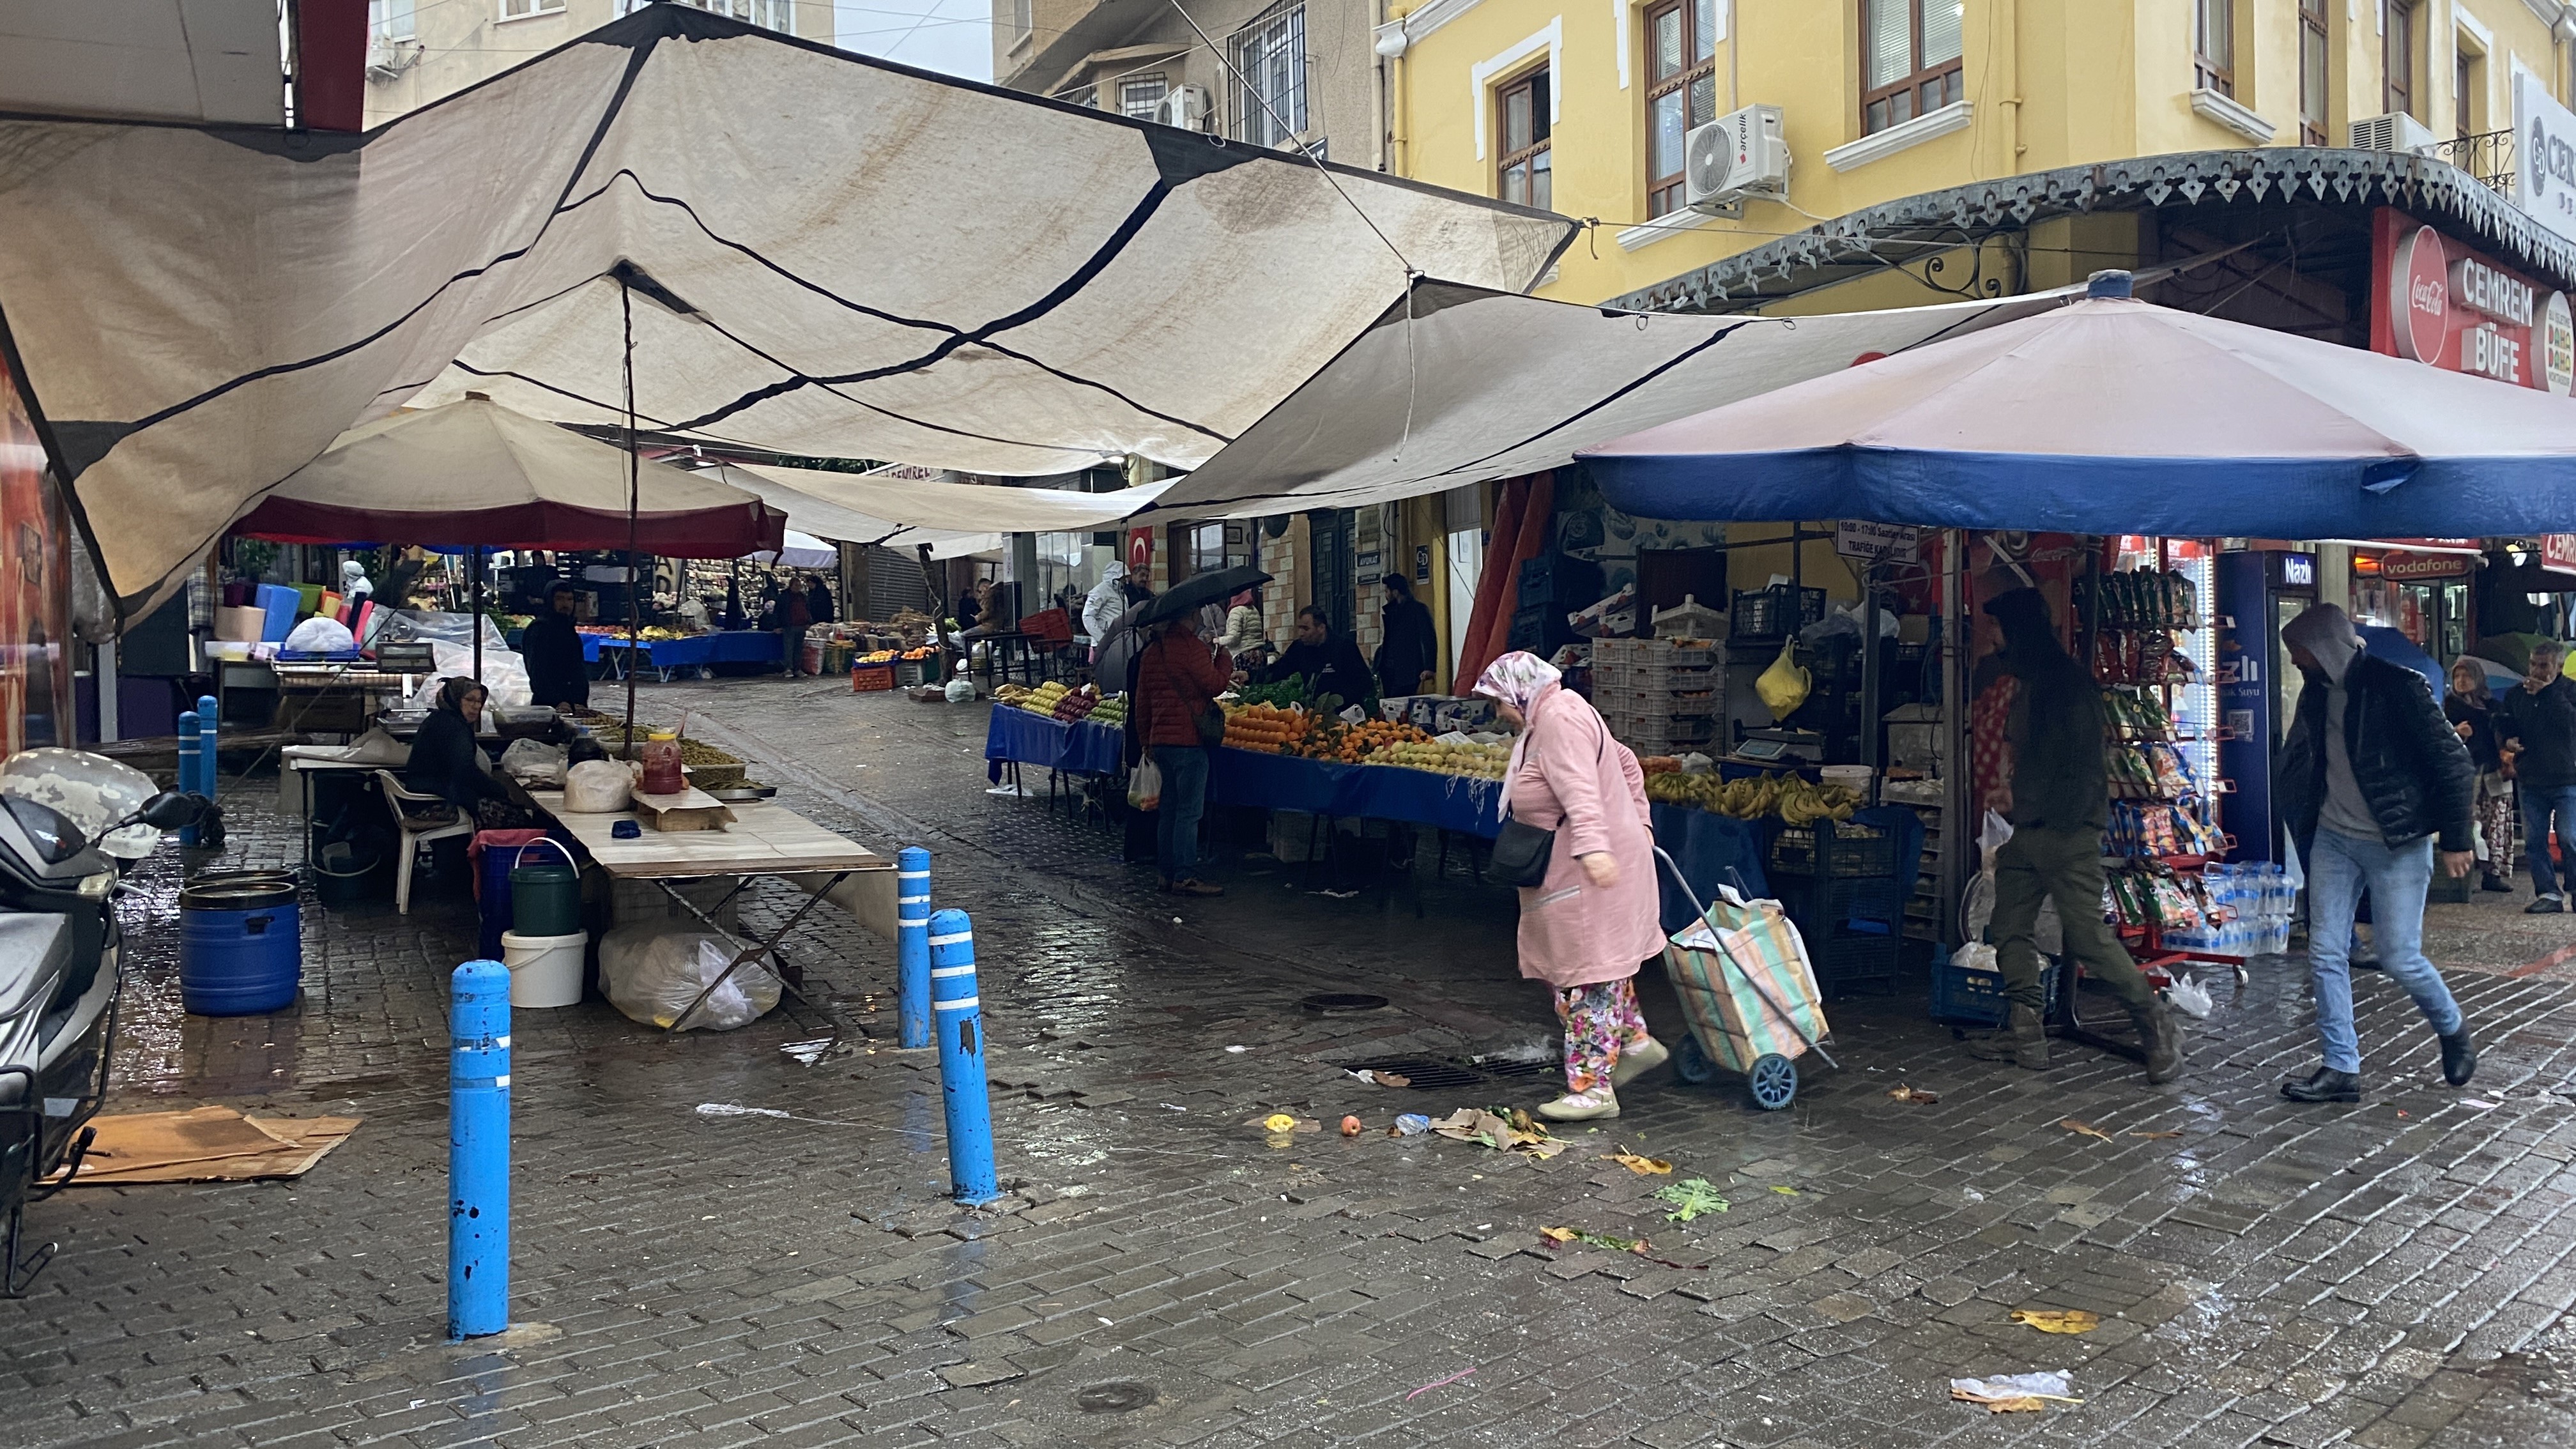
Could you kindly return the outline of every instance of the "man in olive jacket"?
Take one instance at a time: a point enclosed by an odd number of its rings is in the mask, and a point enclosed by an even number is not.
[[[2298,848],[2307,878],[2309,962],[2323,1066],[2307,1078],[2283,1082],[2282,1095],[2300,1102],[2359,1102],[2360,1058],[2352,1005],[2349,958],[2357,900],[2368,891],[2379,967],[2407,990],[2440,1038],[2445,1078],[2456,1087],[2470,1081],[2477,1058],[2463,1014],[2421,946],[2422,916],[2439,846],[2439,865],[2450,877],[2464,877],[2474,860],[2473,815],[2476,768],[2422,675],[2367,653],[2349,618],[2335,605],[2321,603],[2283,627],[2282,641],[2306,676],[2294,722],[2274,772],[2282,822]]]
[[[2047,1067],[2049,1048],[2041,1015],[2046,993],[2033,934],[2043,900],[2056,902],[2066,951],[2126,1005],[2138,1035],[2150,1083],[2170,1081],[2182,1066],[2181,1037],[2170,1016],[2104,918],[2103,834],[2109,817],[2104,712],[2097,682],[2059,643],[2044,599],[2036,589],[2020,587],[1997,596],[1985,606],[2004,636],[1999,662],[2018,685],[2006,731],[2007,751],[2002,779],[1991,802],[2014,826],[2013,836],[1995,853],[1995,904],[1990,929],[2010,1006],[2005,1030],[1970,1046],[1974,1054],[2035,1069]]]

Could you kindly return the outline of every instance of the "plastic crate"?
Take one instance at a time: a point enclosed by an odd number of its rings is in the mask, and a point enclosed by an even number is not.
[[[1900,972],[1901,937],[1868,935],[1806,941],[1820,991],[1828,1000],[1857,993],[1890,994],[1895,990]]]
[[[1893,877],[1898,838],[1894,832],[1875,828],[1867,835],[1855,833],[1856,827],[1838,826],[1832,820],[1819,820],[1813,827],[1785,827],[1774,836],[1768,852],[1768,869],[1789,875],[1843,877]]]
[[[1935,1020],[1968,1026],[2001,1027],[2007,1020],[2009,1009],[2002,972],[1958,966],[1944,953],[1931,963],[1930,1016]],[[2042,982],[2046,998],[2042,1015],[2054,1006],[2058,973],[2043,961]]]
[[[874,692],[887,692],[895,689],[895,669],[890,663],[878,665],[854,667],[851,672],[852,689],[853,693]]]
[[[1736,592],[1730,614],[1732,639],[1776,639],[1823,620],[1826,610],[1826,591],[1821,588],[1799,588],[1783,584],[1760,590]]]
[[[1801,876],[1779,871],[1772,887],[1785,909],[1810,938],[1830,938],[1857,934],[1879,936],[1901,934],[1914,882],[1891,875],[1871,877],[1831,876]]]

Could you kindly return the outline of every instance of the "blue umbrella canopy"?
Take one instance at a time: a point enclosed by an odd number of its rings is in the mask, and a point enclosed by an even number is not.
[[[1929,526],[2191,536],[2332,537],[2480,536],[2560,530],[2576,515],[2576,401],[2378,354],[2148,304],[2129,297],[2126,273],[2098,276],[2092,295],[2046,313],[1863,363],[1580,451],[1610,503],[1635,516],[1692,520],[1854,519]]]

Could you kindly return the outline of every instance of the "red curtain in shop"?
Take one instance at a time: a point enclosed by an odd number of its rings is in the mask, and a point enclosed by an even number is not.
[[[1489,663],[1507,650],[1512,621],[1517,608],[1517,582],[1522,564],[1544,550],[1553,530],[1553,472],[1542,472],[1506,481],[1501,487],[1495,520],[1473,608],[1463,637],[1464,645],[1454,688],[1463,696]]]

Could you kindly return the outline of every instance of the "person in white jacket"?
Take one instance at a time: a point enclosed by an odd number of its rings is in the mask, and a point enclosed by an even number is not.
[[[1123,587],[1128,571],[1122,561],[1111,560],[1105,566],[1100,578],[1087,593],[1081,614],[1085,634],[1092,642],[1095,658],[1111,627],[1129,606]]]

